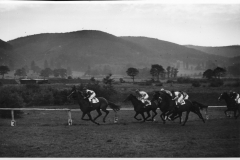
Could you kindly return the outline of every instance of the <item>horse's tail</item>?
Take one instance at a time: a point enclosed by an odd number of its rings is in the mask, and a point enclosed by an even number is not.
[[[205,108],[205,113],[206,119],[210,118],[208,116],[208,106],[195,101],[191,102],[195,105],[194,106],[198,107],[201,111],[202,110]]]
[[[193,101],[191,102],[201,110],[205,109],[203,108],[207,109],[208,107],[208,106],[195,101]]]
[[[115,104],[112,102],[108,102],[108,106],[115,111],[115,112],[120,110],[121,107],[120,106]]]

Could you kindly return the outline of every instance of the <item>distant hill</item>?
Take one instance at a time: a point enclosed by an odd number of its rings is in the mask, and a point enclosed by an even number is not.
[[[3,42],[0,38],[0,65],[6,65],[11,68],[15,67],[13,65],[14,62],[12,62],[16,60],[13,54],[13,46],[10,44],[4,41]]]
[[[44,64],[46,61],[51,68],[65,67],[64,68],[70,67],[76,71],[85,71],[90,66],[99,68],[105,65],[109,65],[117,70],[123,69],[125,73],[125,68],[130,66],[139,67],[149,67],[153,64],[159,64],[165,67],[169,66],[176,66],[180,67],[186,64],[195,66],[201,64],[203,67],[206,62],[210,60],[217,65],[222,66],[228,65],[229,60],[224,57],[215,55],[208,54],[204,52],[173,43],[151,38],[143,37],[117,37],[106,32],[89,30],[80,31],[65,33],[47,33],[18,38],[7,42],[11,47],[10,51],[13,57],[15,69],[27,65],[30,67],[31,62],[34,61],[39,67],[43,68]]]
[[[240,56],[240,45],[227,46],[217,47],[206,47],[200,46],[186,45],[186,47],[191,48],[207,53],[211,54],[216,55],[227,57],[233,57]]]
[[[121,37],[124,39],[137,44],[143,46],[149,50],[158,54],[163,60],[164,61],[170,62],[178,60],[192,64],[204,63],[205,62],[209,60],[217,62],[218,64],[222,63],[226,64],[225,63],[224,57],[220,56],[211,55],[201,51],[173,43],[156,39],[152,38],[142,37]]]
[[[12,45],[11,45],[8,43],[0,39],[0,49],[5,50],[3,49],[8,50],[12,49]]]

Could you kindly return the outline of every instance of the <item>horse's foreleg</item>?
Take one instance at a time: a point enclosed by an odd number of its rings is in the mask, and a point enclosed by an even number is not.
[[[156,110],[151,111],[155,114],[152,116],[152,121],[154,121],[154,119],[157,114]]]
[[[99,108],[98,111],[97,109],[98,115],[92,120],[97,121],[95,120],[103,114],[101,112]]]
[[[144,112],[139,113],[142,115],[143,119],[142,123],[143,122],[147,121],[146,120],[144,113]],[[148,111],[148,113],[150,117],[150,113]]]
[[[184,126],[188,119],[189,113],[191,111],[187,111],[184,123],[181,125]]]
[[[106,121],[105,120],[107,116],[109,113],[109,111],[105,109],[106,110],[101,110],[106,113],[103,119],[104,124]]]
[[[88,115],[90,120],[94,123],[98,125],[101,125],[93,120],[91,115],[90,112],[88,113],[86,114]]]
[[[139,113],[140,112],[136,112],[134,118],[139,121],[143,119],[138,119],[137,116]]]
[[[179,122],[181,125],[182,121],[182,112],[178,112],[176,116],[174,116],[174,113],[173,116],[175,117],[172,118],[171,119],[171,120],[175,120],[175,119],[179,118],[180,122]]]
[[[149,117],[151,117],[150,111],[147,112],[147,117],[144,119],[147,121],[152,121],[150,120],[152,119],[148,120]]]

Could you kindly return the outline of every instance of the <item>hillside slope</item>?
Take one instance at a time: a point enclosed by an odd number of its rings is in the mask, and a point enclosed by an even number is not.
[[[200,46],[186,45],[186,47],[195,49],[201,51],[211,54],[216,55],[227,57],[231,58],[232,57],[240,56],[240,45],[227,46],[219,47],[206,47]]]
[[[12,52],[18,59],[15,63],[15,67],[22,67],[24,64],[29,66],[33,60],[42,69],[46,60],[51,68],[70,67],[74,70],[85,71],[89,66],[114,65],[120,68],[125,67],[130,65],[138,67],[150,67],[151,64],[160,64],[165,67],[169,65],[173,66],[180,61],[183,63],[187,63],[196,65],[202,63],[206,63],[209,59],[218,65],[227,65],[228,61],[226,58],[219,56],[206,54],[204,52],[176,44],[151,38],[143,37],[118,37],[101,31],[85,30],[66,33],[54,33],[40,34],[22,37],[7,42],[13,47]]]

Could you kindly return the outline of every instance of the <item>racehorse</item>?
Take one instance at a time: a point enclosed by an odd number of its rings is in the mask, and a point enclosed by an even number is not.
[[[188,99],[184,100],[185,102],[185,104],[179,106],[179,108],[176,108],[176,104],[175,102],[170,95],[165,92],[161,91],[156,91],[154,95],[152,101],[153,101],[157,100],[160,105],[159,106],[162,112],[163,112],[161,116],[161,117],[165,124],[165,120],[163,117],[164,115],[169,116],[171,113],[173,117],[178,114],[178,115],[175,119],[182,116],[182,112],[186,112],[186,117],[184,123],[181,125],[184,126],[188,119],[188,118],[190,111],[198,115],[201,120],[205,123],[205,122],[204,118],[203,118],[201,113],[199,107],[195,105],[189,100]],[[180,121],[181,123],[181,120]]]
[[[227,92],[223,92],[218,99],[219,100],[225,100],[225,101],[227,105],[227,110],[224,111],[224,112],[227,117],[227,112],[230,111],[234,111],[234,116],[236,120],[240,114],[240,104],[236,103],[236,101],[230,97],[228,93]],[[238,115],[236,115],[236,114],[238,110]]]
[[[162,97],[168,96],[166,98],[169,96],[171,96],[166,93],[167,92],[160,91],[156,91],[154,94],[152,99],[151,102],[157,104],[160,109],[162,113],[161,113],[160,117],[165,125],[166,121],[167,117],[168,118],[167,114],[174,110],[174,106],[169,104],[169,101],[163,101],[162,103]],[[178,116],[180,117],[180,122],[181,124],[181,118],[182,114]],[[175,114],[174,116],[176,116]],[[176,119],[175,117],[174,119]]]
[[[100,101],[97,103],[93,103],[91,108],[90,106],[90,103],[88,99],[84,97],[82,92],[78,91],[75,86],[74,85],[69,96],[68,97],[68,98],[72,96],[74,93],[77,97],[77,100],[80,107],[80,109],[82,112],[82,120],[90,120],[94,123],[98,125],[100,124],[96,122],[95,122],[97,118],[101,116],[102,114],[100,110],[101,110],[106,113],[103,119],[104,124],[106,122],[105,120],[109,112],[107,109],[108,105],[111,109],[113,109],[115,113],[120,110],[120,106],[116,105],[113,103],[106,100],[106,99],[102,97],[98,97],[96,98]],[[98,114],[93,120],[90,112],[93,111],[94,111],[95,109],[98,113]],[[90,119],[84,119],[84,116],[87,114],[89,118]]]
[[[143,123],[144,122],[147,120],[148,121],[154,121],[154,118],[157,114],[156,109],[157,111],[158,106],[154,103],[152,103],[152,104],[145,107],[144,108],[145,104],[141,102],[143,101],[140,101],[137,97],[132,94],[131,94],[122,102],[130,101],[133,105],[135,113],[136,111],[134,118],[139,121],[142,120],[142,119],[138,119],[137,116],[139,114],[141,114],[143,118]],[[154,114],[151,119],[152,120],[148,120],[149,117],[151,117],[150,112],[151,110]],[[147,114],[147,117],[145,118],[144,112],[148,113]]]

